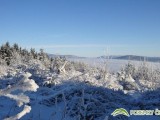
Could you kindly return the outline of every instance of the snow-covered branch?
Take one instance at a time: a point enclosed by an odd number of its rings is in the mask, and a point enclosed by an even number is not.
[[[8,86],[7,88],[0,90],[0,96],[4,96],[14,100],[16,101],[18,106],[20,107],[24,104],[29,103],[30,100],[28,96],[27,96],[22,93],[17,95],[12,94],[10,93],[16,90],[20,90],[22,92],[29,91],[33,91],[35,92],[39,87],[35,82],[34,80],[28,78],[32,75],[29,73],[24,73],[26,74],[22,74],[22,79],[17,83],[11,86]],[[30,106],[26,106],[25,104],[24,110],[16,115],[12,117],[7,118],[4,120],[15,120],[19,119],[27,113],[29,113],[31,109],[31,107]]]
[[[16,115],[5,119],[3,120],[16,120],[22,118],[23,116],[31,111],[31,107],[26,105],[25,104],[23,111],[22,111]]]

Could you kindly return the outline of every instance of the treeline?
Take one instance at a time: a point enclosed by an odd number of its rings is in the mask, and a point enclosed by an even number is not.
[[[9,42],[6,42],[6,43],[0,46],[0,64],[4,64],[3,65],[5,64],[9,66],[10,65],[17,63],[17,64],[20,63],[25,63],[31,60],[39,60],[43,62],[46,61],[48,62],[51,61],[51,60],[47,54],[47,53],[44,52],[43,49],[39,49],[41,50],[38,52],[33,48],[32,48],[29,50],[25,49],[21,47],[16,43],[12,45],[11,46]]]

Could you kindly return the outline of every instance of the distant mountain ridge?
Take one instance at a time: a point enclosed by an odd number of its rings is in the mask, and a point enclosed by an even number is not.
[[[122,60],[130,60],[139,61],[143,61],[156,62],[160,62],[160,57],[151,57],[143,56],[129,55],[126,55],[122,56],[101,56],[97,58],[108,58]]]
[[[108,59],[108,58],[111,59],[124,60],[128,60],[141,61],[156,62],[160,62],[160,57],[150,57],[144,56],[130,55],[112,55],[108,56],[105,56],[95,57],[99,59],[99,58]],[[51,56],[52,58],[59,57],[64,57],[68,59],[75,59],[73,58],[78,59],[76,58],[80,59],[88,58],[90,57],[82,57],[74,55],[60,55],[52,54],[48,54],[50,58]]]

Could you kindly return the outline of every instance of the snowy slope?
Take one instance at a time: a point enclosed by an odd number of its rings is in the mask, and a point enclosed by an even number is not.
[[[76,63],[61,61],[57,62],[62,70],[57,72],[56,68],[50,70],[40,63],[35,61],[34,64],[29,64],[25,65],[25,70],[22,69],[22,66],[18,66],[11,67],[8,71],[1,75],[0,82],[0,119],[7,119],[36,120],[93,120],[102,120],[108,117],[108,120],[137,120],[141,119],[150,120],[148,119],[156,120],[160,119],[160,116],[136,116],[126,117],[121,115],[116,117],[111,116],[111,114],[115,109],[120,108],[124,108],[128,111],[132,109],[153,109],[160,108],[160,90],[158,89],[159,81],[142,80],[134,79],[131,75],[127,75],[120,73],[121,75],[119,78],[117,75],[117,71],[120,71],[121,67],[126,65],[129,61],[119,60],[111,60],[107,61],[104,59],[93,59],[75,59],[71,61],[84,62],[90,65],[87,65]],[[155,69],[160,65],[157,63],[148,63],[149,67]],[[137,67],[142,64],[140,62],[130,61]],[[106,66],[108,66],[109,71],[104,71]],[[65,67],[62,66],[66,63]],[[156,87],[155,86],[153,90],[154,83]],[[148,91],[152,89],[152,91]]]

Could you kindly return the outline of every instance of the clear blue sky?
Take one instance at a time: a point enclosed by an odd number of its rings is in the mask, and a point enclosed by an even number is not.
[[[36,47],[37,51],[40,47],[44,48],[46,52],[50,53],[63,54],[70,54],[82,56],[97,56],[107,54],[103,52],[108,50],[109,54],[116,55],[134,54],[135,55],[160,56],[160,0],[0,0],[0,44],[5,43],[7,40],[11,43],[18,43],[22,46],[26,48]]]

